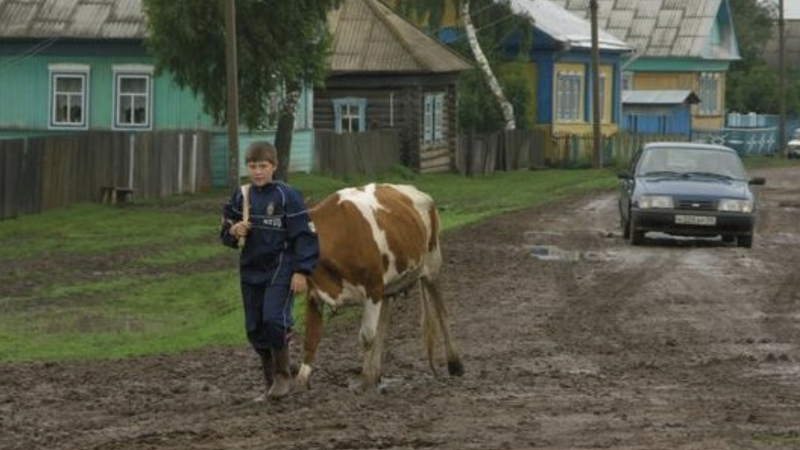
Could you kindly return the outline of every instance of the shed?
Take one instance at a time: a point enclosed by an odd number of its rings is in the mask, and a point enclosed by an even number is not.
[[[622,95],[623,111],[623,129],[629,132],[639,134],[662,134],[691,136],[692,127],[691,106],[700,102],[699,98],[693,91],[687,90],[625,90]]]

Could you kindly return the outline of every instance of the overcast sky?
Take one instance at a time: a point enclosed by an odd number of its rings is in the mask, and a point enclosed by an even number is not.
[[[800,0],[784,0],[784,16],[787,18],[800,18]]]
[[[800,0],[784,0],[784,14],[785,18],[796,19],[800,19]],[[763,1],[767,1],[776,5],[779,3],[778,0],[761,0]]]

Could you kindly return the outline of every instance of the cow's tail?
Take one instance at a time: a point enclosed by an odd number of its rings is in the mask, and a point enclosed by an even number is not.
[[[461,376],[464,372],[463,364],[460,359],[459,352],[451,336],[448,311],[437,280],[429,277],[423,277],[419,280],[421,284],[422,314],[422,331],[425,348],[427,353],[429,366],[434,374],[436,374],[435,355],[435,347],[440,333],[443,337],[448,369],[448,373],[453,376]]]

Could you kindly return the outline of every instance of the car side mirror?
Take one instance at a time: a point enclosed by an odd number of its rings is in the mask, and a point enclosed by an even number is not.
[[[765,179],[764,177],[754,177],[749,180],[749,184],[752,185],[765,185],[766,180]]]
[[[628,180],[632,178],[631,174],[627,171],[620,171],[622,172],[618,172],[617,177],[619,179],[624,180]]]

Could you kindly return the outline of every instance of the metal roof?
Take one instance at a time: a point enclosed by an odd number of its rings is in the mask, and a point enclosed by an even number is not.
[[[329,24],[334,35],[334,45],[330,64],[333,72],[351,71],[370,72],[418,72],[422,73],[455,72],[470,68],[471,64],[441,43],[430,37],[377,0],[346,0],[330,15]],[[59,38],[82,39],[144,39],[147,33],[146,22],[141,0],[0,0],[0,38],[34,38],[38,39]]]
[[[689,104],[696,104],[700,102],[699,98],[692,90],[624,90],[622,93],[622,104],[628,104],[651,105],[672,105],[688,103]]]
[[[426,34],[411,23],[394,12],[378,0],[345,0],[338,9],[331,13],[329,24],[334,37],[332,52],[331,67],[332,72],[414,72],[428,73],[461,71],[472,67],[469,63],[443,44]]]
[[[740,58],[729,7],[727,0],[598,0],[598,26],[634,47],[640,56],[662,58],[693,58],[723,60],[735,60]],[[550,0],[581,18],[590,20],[590,0]],[[718,20],[721,25],[719,30],[720,44],[712,42]]]
[[[564,8],[548,0],[510,0],[511,9],[519,14],[532,18],[535,27],[557,40],[573,47],[582,48],[592,48],[591,23],[582,19]],[[598,46],[602,49],[620,51],[629,51],[631,46],[609,33],[599,29],[598,34]]]
[[[50,38],[54,37],[84,39],[141,39],[145,36],[146,30],[143,16],[141,0],[0,0],[0,38]]]

